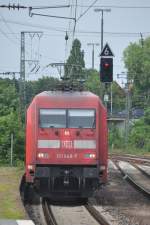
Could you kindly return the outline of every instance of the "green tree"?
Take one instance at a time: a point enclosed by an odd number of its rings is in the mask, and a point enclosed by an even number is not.
[[[10,161],[10,141],[11,133],[13,133],[14,139],[14,143],[13,145],[14,149],[13,156],[14,160],[23,160],[24,158],[24,131],[17,112],[13,112],[13,111],[8,114],[0,117],[0,134],[1,132],[0,139],[0,162],[7,163],[11,162]]]
[[[29,104],[34,96],[39,93],[45,91],[55,90],[56,87],[60,84],[60,80],[56,78],[52,77],[43,77],[35,81],[27,81],[26,84],[26,94],[27,104]]]
[[[19,98],[18,98],[15,88],[10,84],[7,86],[6,87],[3,83],[1,86],[0,84],[0,114],[1,116],[9,114],[12,109],[15,111],[16,110],[17,110]]]
[[[25,129],[24,131],[25,124],[22,123],[19,111],[20,100],[19,99],[19,92],[18,87],[19,81],[15,80],[5,79],[0,79],[0,163],[9,163],[10,161],[10,141],[11,133],[13,133],[14,137],[14,160],[24,160],[24,139]],[[52,77],[44,77],[36,81],[27,81],[26,84],[26,91],[27,103],[29,104],[34,96],[39,93],[43,91],[55,89],[56,86],[61,82],[57,79]]]
[[[124,90],[122,89],[118,83],[114,81],[112,84],[112,98],[113,112],[116,113],[120,111],[123,111],[125,108],[126,95]],[[110,102],[109,100],[108,108],[110,109]],[[110,88],[108,94],[110,95],[111,94],[110,92]]]
[[[138,106],[143,106],[143,107],[150,103],[150,57],[149,59],[150,53],[150,37],[144,40],[143,45],[141,45],[141,42],[137,43],[132,43],[125,49],[124,54],[124,60],[128,73],[128,77],[133,83],[133,87],[132,91],[133,97],[132,96],[133,105]]]
[[[90,91],[94,93],[102,98],[103,98],[103,94],[105,89],[104,85],[100,82],[99,73],[95,70],[89,69],[91,70],[85,70],[86,77],[85,88],[85,89]],[[125,93],[123,89],[114,81],[112,84],[112,88],[113,104],[113,112],[116,112],[121,111],[125,109]],[[111,96],[110,90],[110,86],[107,90],[108,95],[110,100],[110,94]],[[108,111],[110,111],[110,102],[109,100],[107,107],[108,105]]]
[[[79,40],[77,39],[76,38],[73,42],[72,47],[69,58],[67,60],[65,67],[65,75],[63,76],[71,78],[72,80],[81,79],[79,78],[84,78],[84,74],[83,69],[85,66],[84,57],[84,53],[85,52],[81,51],[81,44]]]
[[[15,84],[13,80],[7,79],[0,79],[0,162],[8,162],[10,159],[10,137],[12,132],[14,135],[14,158],[17,159],[23,159],[24,153],[24,132],[23,127],[20,120],[19,107],[19,99]]]
[[[150,106],[145,112],[145,113],[144,117],[140,119],[137,122],[136,121],[131,129],[131,130],[130,134],[129,139],[131,146],[132,146],[136,148],[143,149],[149,152],[150,152]]]
[[[86,90],[90,91],[99,96],[101,96],[102,90],[102,86],[100,82],[99,75],[99,73],[95,70],[89,69],[91,70],[86,70],[85,73],[86,76],[85,89]]]
[[[109,129],[109,146],[112,148],[120,148],[124,147],[124,139],[119,130],[115,125],[116,124],[112,124],[110,128]]]

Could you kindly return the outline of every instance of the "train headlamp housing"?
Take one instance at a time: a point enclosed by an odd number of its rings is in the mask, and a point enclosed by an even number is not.
[[[34,166],[33,165],[29,165],[27,166],[28,170],[33,170],[34,168]]]
[[[95,159],[96,158],[96,154],[94,153],[87,153],[89,154],[85,154],[85,158],[90,159]]]
[[[42,158],[45,159],[49,158],[49,154],[47,153],[38,153],[37,157],[38,155],[38,158]]]

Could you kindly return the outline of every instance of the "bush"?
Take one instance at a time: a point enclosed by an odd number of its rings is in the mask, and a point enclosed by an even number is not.
[[[112,148],[124,148],[125,144],[124,143],[124,139],[120,132],[119,133],[119,129],[114,125],[113,124],[109,131],[109,146]]]
[[[145,113],[144,117],[140,119],[136,122],[135,123],[132,128],[129,137],[129,141],[131,145],[132,146],[139,149],[143,149],[148,152],[150,152],[150,108],[148,108],[145,112]]]

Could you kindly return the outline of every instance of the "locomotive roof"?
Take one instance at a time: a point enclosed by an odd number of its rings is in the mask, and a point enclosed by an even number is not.
[[[102,107],[104,107],[99,97],[96,95],[90,92],[86,91],[78,92],[80,91],[45,91],[41,93],[40,93],[34,97],[34,98],[31,104],[30,105],[32,108],[32,104],[36,104],[39,107],[45,107],[49,104],[54,107],[69,107],[67,106],[73,107],[77,107],[77,105],[80,105],[84,107],[98,107],[99,103],[101,106]]]
[[[63,98],[64,100],[64,97],[69,98],[67,97],[72,98],[78,98],[83,99],[88,97],[89,98],[95,99],[99,100],[99,97],[96,95],[90,92],[86,91],[78,92],[80,91],[45,91],[43,92],[38,94],[37,97],[45,97],[43,96],[47,97],[49,96],[51,98]]]

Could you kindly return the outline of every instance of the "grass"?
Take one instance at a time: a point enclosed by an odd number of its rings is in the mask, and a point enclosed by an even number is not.
[[[144,149],[137,149],[130,147],[126,147],[128,148],[121,148],[123,149],[119,148],[120,149],[116,148],[112,149],[113,148],[109,148],[109,153],[112,154],[110,153],[121,154],[128,154],[140,156],[150,156],[150,152],[149,152]]]
[[[22,175],[23,175],[24,171],[24,170],[12,167],[0,167],[0,218],[9,219],[25,219],[26,217],[24,209],[21,203],[19,192],[19,187]]]

